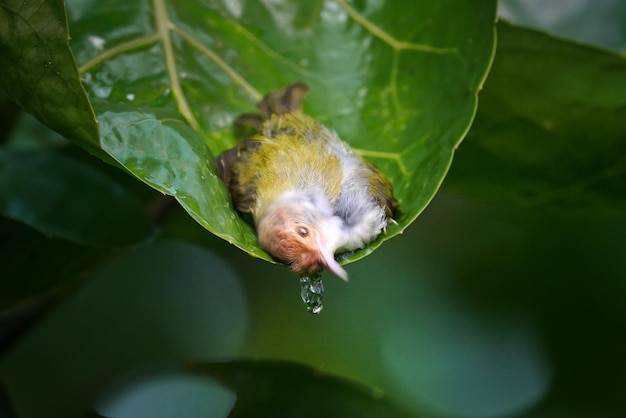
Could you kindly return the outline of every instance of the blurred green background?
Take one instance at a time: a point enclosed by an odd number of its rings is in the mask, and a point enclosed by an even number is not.
[[[226,416],[237,396],[214,381],[182,373],[176,366],[189,360],[211,361],[241,358],[287,360],[305,364],[383,391],[397,404],[418,416],[447,417],[626,417],[626,280],[626,215],[605,210],[509,206],[451,193],[446,186],[412,226],[368,257],[348,266],[349,284],[326,276],[325,310],[318,317],[307,313],[300,299],[298,281],[286,268],[256,260],[208,233],[172,202],[102,163],[98,169],[152,207],[165,208],[160,234],[153,240],[106,263],[60,304],[55,307],[0,358],[0,378],[13,409],[18,417],[81,417],[93,404],[101,415],[120,417],[147,416]],[[515,21],[622,51],[626,42],[626,8],[622,1],[518,1],[503,1],[500,13]],[[9,139],[13,147],[24,149],[57,149],[63,140],[22,114]],[[93,162],[90,157],[62,147],[61,154]],[[3,231],[19,229],[12,221],[3,220]],[[2,245],[14,245],[5,234]],[[72,252],[65,261],[75,261]]]

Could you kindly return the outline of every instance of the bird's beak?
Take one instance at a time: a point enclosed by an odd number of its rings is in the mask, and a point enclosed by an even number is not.
[[[318,240],[318,246],[322,258],[322,262],[329,271],[344,281],[348,281],[348,275],[346,271],[339,264],[335,259],[332,251],[328,247]]]

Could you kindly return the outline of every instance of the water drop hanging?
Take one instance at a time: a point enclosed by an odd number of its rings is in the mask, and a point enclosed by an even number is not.
[[[323,308],[323,304],[324,288],[320,273],[316,275],[308,276],[304,276],[300,278],[301,288],[301,297],[306,306],[308,311],[314,314],[319,314]]]

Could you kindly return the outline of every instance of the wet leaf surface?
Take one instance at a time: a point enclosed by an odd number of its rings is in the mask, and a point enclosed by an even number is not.
[[[487,74],[495,46],[494,27],[496,0],[430,2],[425,0],[410,2],[390,0],[372,5],[341,0],[305,2],[281,1],[268,3],[254,2],[141,0],[134,2],[68,1],[68,18],[72,37],[71,48],[79,64],[80,73],[100,124],[102,149],[129,172],[164,193],[173,195],[202,226],[255,256],[270,259],[257,245],[253,229],[233,211],[226,189],[217,179],[214,161],[217,154],[235,144],[231,123],[240,113],[252,111],[263,94],[300,80],[308,84],[311,92],[305,103],[305,112],[333,128],[363,156],[378,165],[392,181],[401,209],[394,226],[367,248],[345,256],[343,261],[353,261],[370,253],[384,241],[402,232],[421,212],[436,193],[450,165],[453,152],[469,128],[477,105],[477,94]],[[77,141],[89,149],[90,143]]]
[[[98,152],[99,146],[97,123],[90,102],[80,81],[76,63],[69,47],[69,39],[64,2],[59,0],[38,0],[32,1],[4,0],[0,8],[0,84],[14,101],[31,113],[52,129],[73,140],[92,152]]]

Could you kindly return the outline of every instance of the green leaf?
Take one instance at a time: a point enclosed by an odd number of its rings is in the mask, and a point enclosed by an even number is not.
[[[344,0],[304,2],[287,1],[259,2],[142,0],[133,2],[69,1],[68,11],[75,52],[89,97],[95,104],[102,131],[102,149],[134,175],[162,192],[175,196],[187,211],[207,229],[257,257],[271,259],[258,247],[253,229],[234,212],[224,186],[217,180],[214,161],[216,154],[236,144],[230,125],[239,114],[252,111],[262,94],[301,80],[312,88],[304,110],[330,127],[386,173],[394,185],[401,208],[396,224],[367,248],[348,257],[349,262],[367,255],[384,241],[400,233],[418,216],[435,194],[450,165],[453,152],[468,130],[477,106],[477,94],[485,77],[494,51],[495,0],[400,1],[389,0],[370,5],[360,1],[351,3]]]
[[[549,35],[500,22],[498,26],[498,53],[481,98],[481,104],[473,127],[459,152],[446,183],[448,189],[486,199],[516,204],[621,211],[626,208],[626,75],[626,58],[617,54],[591,47],[558,39]]]
[[[352,382],[328,375],[305,366],[292,363],[273,361],[247,361],[243,360],[226,363],[189,364],[186,369],[195,373],[211,377],[237,393],[237,400],[229,418],[266,417],[298,417],[302,418],[333,417],[346,417],[363,418],[370,417],[407,418],[413,416],[391,404],[380,390],[370,389]]]
[[[48,236],[66,239],[81,244],[118,246],[131,244],[148,238],[155,232],[152,224],[139,201],[121,185],[98,170],[93,166],[54,152],[27,152],[0,150],[0,211],[3,215],[27,224]]]
[[[100,117],[103,147],[122,162],[125,167],[139,178],[156,189],[176,197],[186,210],[204,227],[230,241],[242,243],[250,253],[262,258],[265,254],[256,246],[256,239],[249,228],[229,206],[229,194],[216,174],[215,160],[199,134],[188,125],[176,111],[166,108],[138,108],[125,104],[99,104],[95,107],[99,110]]]
[[[94,113],[89,100],[81,83],[74,58],[70,49],[66,15],[63,1],[59,0],[2,0],[0,7],[0,84],[13,100],[48,126],[94,153],[99,149],[98,130]]]
[[[0,217],[0,252],[2,259],[2,270],[0,300],[0,354],[6,350],[38,319],[47,312],[52,305],[69,292],[74,290],[82,277],[88,270],[112,255],[114,250],[82,246],[64,239],[50,238],[20,222]]]
[[[3,144],[8,138],[9,134],[13,128],[17,121],[18,116],[21,112],[20,108],[12,101],[8,97],[4,91],[0,88],[0,114],[2,114],[2,118],[3,122],[0,126],[0,144]]]

